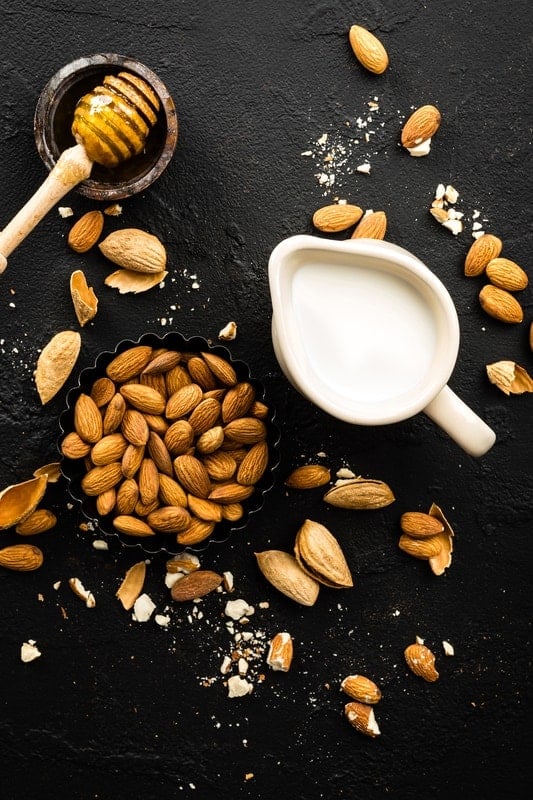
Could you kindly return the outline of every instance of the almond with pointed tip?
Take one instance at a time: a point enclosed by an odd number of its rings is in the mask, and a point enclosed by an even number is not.
[[[294,548],[295,557],[300,567],[310,576],[321,583],[331,588],[339,589],[353,587],[353,581],[350,570],[338,541],[325,526],[307,518],[297,532]]]
[[[501,239],[494,235],[489,233],[485,233],[473,242],[469,249],[464,262],[464,274],[468,277],[474,277],[483,273],[488,263],[493,259],[499,256],[503,246]]]
[[[93,399],[83,391],[76,400],[74,407],[74,426],[75,430],[83,441],[94,444],[102,438],[103,432],[103,422],[101,414]]]
[[[353,674],[345,677],[342,681],[340,687],[349,697],[359,702],[373,705],[380,701],[382,696],[381,691],[377,685],[371,679],[359,674]]]
[[[351,239],[364,238],[368,238],[378,240],[384,240],[387,227],[387,218],[385,212],[381,211],[375,211],[364,215],[353,231]]]
[[[29,544],[19,544],[5,547],[0,550],[0,566],[10,570],[23,572],[36,570],[42,565],[44,558],[43,553],[40,548]]]
[[[431,650],[423,644],[417,642],[407,647],[404,652],[404,656],[408,667],[414,674],[428,682],[434,682],[438,680],[439,674],[435,667],[435,657]]]
[[[317,464],[307,464],[294,468],[285,480],[285,485],[290,488],[297,489],[309,489],[318,488],[328,483],[331,478],[331,472],[329,468],[323,465]]]
[[[104,221],[103,213],[99,210],[93,210],[86,213],[76,221],[69,231],[67,241],[69,246],[77,253],[85,253],[95,245],[100,237],[103,229]]]
[[[349,40],[353,53],[361,65],[366,69],[374,74],[382,74],[387,68],[389,64],[389,58],[386,49],[378,38],[368,30],[358,25],[352,25],[349,31]]]
[[[112,380],[117,383],[125,382],[140,374],[151,358],[153,348],[146,345],[139,345],[127,349],[113,358],[106,368],[106,375]]]
[[[432,138],[440,127],[441,119],[440,111],[433,105],[428,104],[418,108],[413,112],[404,125],[401,134],[401,143],[404,148],[411,149]]]
[[[223,577],[219,574],[211,570],[201,570],[201,569],[189,573],[172,585],[171,594],[172,599],[178,602],[188,602],[200,597],[203,597],[215,590],[223,582]]]
[[[495,319],[507,324],[517,324],[523,321],[523,310],[521,305],[517,299],[508,291],[499,288],[491,284],[486,284],[481,290],[479,294],[479,301],[482,308],[486,313]]]
[[[15,529],[19,535],[27,536],[36,535],[53,529],[57,523],[57,516],[51,511],[44,508],[38,508],[17,525]]]
[[[326,492],[322,500],[329,504],[341,508],[359,510],[366,510],[383,508],[395,501],[395,497],[388,484],[379,480],[357,477],[349,480],[342,480]]]
[[[346,230],[357,223],[363,215],[363,209],[353,204],[346,204],[336,203],[321,207],[314,212],[312,220],[314,226],[319,230],[323,232],[330,233],[340,232]]]
[[[98,246],[104,256],[122,268],[143,273],[160,273],[165,270],[167,258],[165,247],[156,236],[140,229],[134,228],[125,228],[110,233]]]
[[[295,557],[289,553],[274,549],[255,553],[258,566],[266,580],[287,597],[304,606],[313,606],[317,600],[321,584],[302,570]]]
[[[516,263],[508,258],[497,257],[490,260],[485,269],[486,275],[490,282],[494,285],[502,289],[512,292],[520,291],[526,288],[529,282],[527,273]]]

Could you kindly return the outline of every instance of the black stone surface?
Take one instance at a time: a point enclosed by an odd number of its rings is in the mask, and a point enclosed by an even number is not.
[[[519,294],[526,314],[523,324],[509,327],[484,315],[476,298],[483,281],[462,275],[476,209],[484,228],[502,237],[505,255],[529,269],[531,242],[530,162],[531,12],[527,0],[443,3],[430,0],[263,2],[101,2],[3,3],[0,33],[0,226],[5,225],[46,176],[33,139],[33,115],[40,90],[61,66],[85,54],[113,51],[137,58],[157,73],[173,95],[181,127],[177,150],[166,172],[149,190],[124,202],[122,217],[106,218],[106,230],[139,226],[159,236],[169,251],[169,275],[163,288],[124,297],[102,284],[110,269],[97,249],[79,257],[65,243],[71,222],[53,211],[12,255],[0,282],[0,487],[20,482],[57,456],[58,417],[75,374],[51,403],[42,408],[31,376],[40,350],[57,331],[78,328],[68,291],[71,271],[84,269],[99,298],[98,315],[83,329],[78,371],[122,339],[169,329],[213,339],[231,318],[238,322],[238,336],[228,347],[264,384],[282,430],[281,461],[275,486],[247,530],[202,554],[202,566],[235,574],[235,593],[256,608],[247,628],[270,636],[283,629],[294,636],[295,656],[290,673],[274,673],[263,664],[250,669],[266,674],[249,697],[229,699],[218,668],[231,643],[223,614],[226,595],[213,594],[197,606],[204,616],[172,603],[164,583],[164,557],[151,556],[145,588],[160,612],[170,614],[169,627],[134,622],[114,596],[124,573],[142,554],[111,543],[109,552],[96,551],[77,507],[69,507],[65,484],[50,485],[45,502],[59,517],[56,529],[31,540],[45,551],[44,567],[31,574],[0,571],[0,796],[5,800],[30,797],[106,800],[113,798],[365,798],[524,798],[531,784],[530,664],[531,654],[531,395],[506,397],[486,380],[485,364],[507,358],[533,369],[527,334],[532,317],[530,289]],[[271,347],[267,263],[270,250],[287,235],[310,231],[313,210],[336,196],[388,213],[388,239],[412,250],[444,281],[458,308],[462,336],[460,356],[450,384],[497,432],[496,446],[482,459],[471,459],[423,416],[383,429],[358,429],[329,418],[289,388]],[[353,591],[322,590],[314,608],[301,608],[275,591],[258,572],[253,551],[270,548],[290,549],[298,526],[307,518],[323,522],[339,538],[356,579]],[[294,466],[318,459],[336,471],[341,467],[389,482],[398,500],[383,511],[352,513],[326,507],[319,492],[287,492],[282,480]],[[443,508],[456,532],[453,566],[441,578],[397,548],[399,515],[406,510],[426,510],[433,501]],[[340,679],[356,671],[375,679],[384,695],[375,711],[382,735],[372,741],[354,731],[344,719]],[[412,107],[436,103],[444,118],[428,158],[412,159],[397,144],[402,123]],[[346,32],[356,22],[376,32],[390,53],[390,69],[380,77],[363,72],[350,51]],[[466,230],[455,238],[426,212],[439,182],[457,187]],[[441,679],[428,685],[407,671],[402,651],[419,635],[435,651]],[[324,155],[316,144],[323,133],[348,151],[345,165],[336,149],[336,184],[330,192],[317,182]],[[68,578],[76,576],[94,592],[98,604],[90,611],[69,591]],[[34,638],[43,656],[30,664],[20,662],[20,645]],[[96,204],[73,191],[64,201],[79,215]],[[380,105],[367,129],[358,127],[374,97]],[[5,545],[21,540],[12,530],[0,533]],[[442,639],[453,643],[455,656],[443,656]],[[354,170],[366,159],[372,164],[369,176]]]

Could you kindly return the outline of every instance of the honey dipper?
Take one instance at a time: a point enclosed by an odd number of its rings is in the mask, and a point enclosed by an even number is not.
[[[107,75],[101,84],[80,98],[76,105],[71,130],[77,144],[63,151],[46,180],[16,215],[0,233],[0,275],[7,267],[7,258],[54,205],[69,191],[89,177],[94,163],[111,168],[141,152],[151,128],[155,125],[160,104],[156,93],[144,80],[129,72],[121,72],[117,75]]]

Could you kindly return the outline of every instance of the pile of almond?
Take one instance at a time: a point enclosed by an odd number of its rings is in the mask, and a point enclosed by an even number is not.
[[[484,285],[479,294],[479,301],[482,308],[487,314],[500,321],[506,323],[514,324],[522,322],[524,316],[521,304],[514,294],[527,288],[529,282],[527,274],[518,264],[511,260],[501,256],[503,245],[502,240],[492,234],[484,234],[471,245],[465,258],[464,269],[465,276],[470,277],[485,276],[489,282]]]
[[[103,376],[95,380],[89,392],[81,392],[74,405],[73,430],[65,435],[60,446],[66,459],[83,459],[85,472],[80,484],[84,494],[95,499],[98,515],[111,517],[115,530],[132,537],[148,537],[167,533],[184,546],[197,544],[211,535],[217,523],[238,521],[245,513],[243,503],[250,498],[269,464],[268,427],[268,407],[257,397],[254,386],[247,379],[240,382],[232,363],[213,352],[180,352],[162,347],[157,349],[147,345],[136,345],[119,354],[109,363]]]

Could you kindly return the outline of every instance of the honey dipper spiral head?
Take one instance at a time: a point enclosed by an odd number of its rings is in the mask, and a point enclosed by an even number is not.
[[[156,122],[160,103],[157,96],[149,84],[137,76],[127,72],[121,72],[117,75],[109,75],[104,78],[103,85],[96,87],[78,101],[74,113],[72,132],[77,142],[83,144],[90,160],[107,167],[113,167],[125,160],[140,153],[143,149],[150,130]]]

